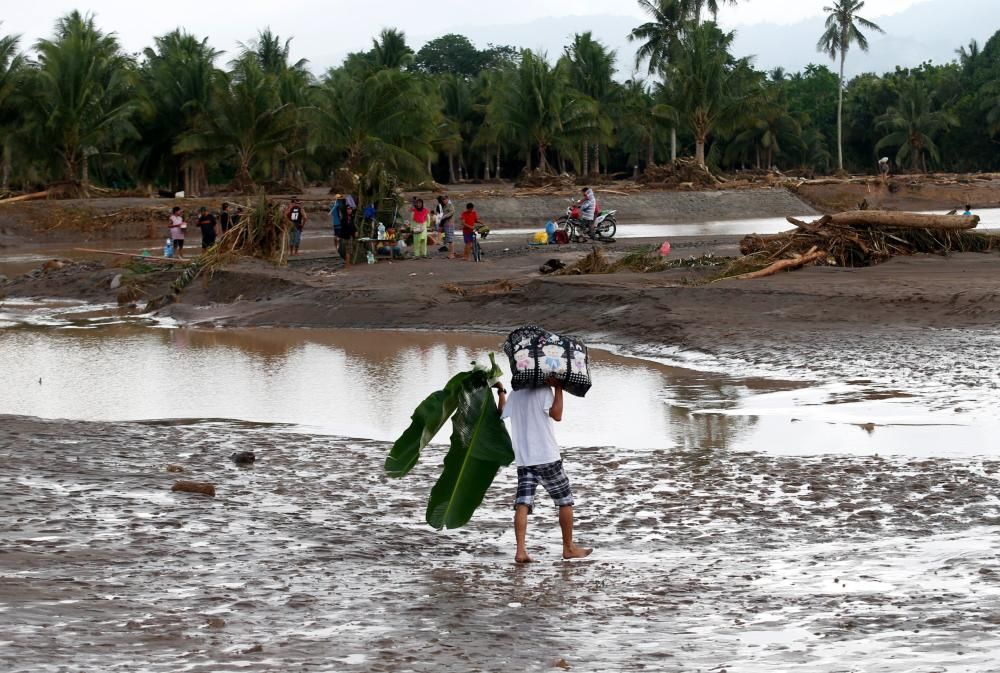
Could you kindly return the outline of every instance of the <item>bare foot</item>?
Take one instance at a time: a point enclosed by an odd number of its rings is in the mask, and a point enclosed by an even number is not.
[[[590,548],[585,548],[574,545],[569,548],[564,548],[563,555],[564,560],[585,558],[590,555],[594,549]]]
[[[519,564],[527,564],[535,562],[527,553],[518,553],[515,557],[515,562]]]

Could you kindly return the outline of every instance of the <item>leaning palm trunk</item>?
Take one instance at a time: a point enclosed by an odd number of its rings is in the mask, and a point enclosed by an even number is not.
[[[842,47],[841,53],[838,97],[837,124],[838,150],[838,171],[844,171],[843,158],[843,125],[842,121],[843,109],[844,75],[846,52]],[[845,41],[841,44],[846,44],[846,33],[843,38]]]

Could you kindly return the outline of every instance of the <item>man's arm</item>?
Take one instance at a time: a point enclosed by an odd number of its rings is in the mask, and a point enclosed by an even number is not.
[[[497,389],[498,393],[498,411],[501,416],[506,405],[507,399],[507,392],[505,388],[501,383],[496,383],[493,387]]]
[[[552,406],[549,411],[549,415],[554,421],[559,422],[562,420],[563,410],[563,390],[561,385],[555,383],[554,388],[554,401]]]

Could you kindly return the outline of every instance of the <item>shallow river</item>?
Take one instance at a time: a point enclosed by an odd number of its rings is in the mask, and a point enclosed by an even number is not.
[[[431,447],[410,477],[392,482],[381,474],[383,457],[417,402],[471,360],[498,348],[502,335],[287,330],[207,331],[115,319],[104,309],[63,302],[0,304],[0,415],[0,563],[0,669],[7,671],[519,671],[893,672],[993,671],[1000,656],[1000,537],[1000,461],[996,454],[996,412],[983,407],[966,413],[942,408],[939,388],[866,379],[805,381],[764,379],[762,362],[741,369],[662,349],[657,362],[593,350],[594,388],[585,400],[569,398],[559,436],[578,501],[577,537],[597,550],[584,562],[562,562],[552,506],[540,504],[529,528],[529,547],[540,564],[515,567],[509,505],[516,481],[512,470],[503,470],[469,527],[438,533],[423,524],[424,506],[445,448]],[[948,382],[957,398],[991,400],[997,393],[986,377]],[[175,478],[212,481],[218,493],[214,499],[170,493]],[[226,459],[236,450],[255,450],[257,465],[239,469]],[[943,358],[935,344],[922,343],[920,358]],[[720,371],[703,373],[667,364],[686,361]]]

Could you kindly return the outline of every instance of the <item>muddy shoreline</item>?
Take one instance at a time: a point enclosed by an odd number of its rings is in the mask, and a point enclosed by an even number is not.
[[[575,563],[559,562],[554,513],[543,507],[532,520],[530,547],[541,562],[527,569],[513,566],[509,509],[513,472],[504,470],[469,528],[442,534],[422,522],[423,505],[437,466],[433,450],[408,479],[393,482],[368,467],[386,454],[387,443],[293,434],[274,426],[216,421],[176,423],[99,423],[51,422],[0,416],[2,512],[10,524],[0,534],[0,600],[7,624],[0,662],[11,673],[69,670],[144,671],[267,671],[298,666],[341,671],[542,671],[568,667],[583,671],[717,671],[830,673],[847,659],[862,670],[989,670],[999,650],[995,561],[1000,552],[993,530],[1000,518],[992,493],[1000,465],[994,460],[914,460],[861,457],[789,458],[699,450],[631,452],[579,448],[567,456],[580,499],[578,537],[598,548],[591,560]],[[215,482],[216,498],[169,492],[178,477]],[[255,468],[237,468],[225,458],[235,448],[258,452]]]

